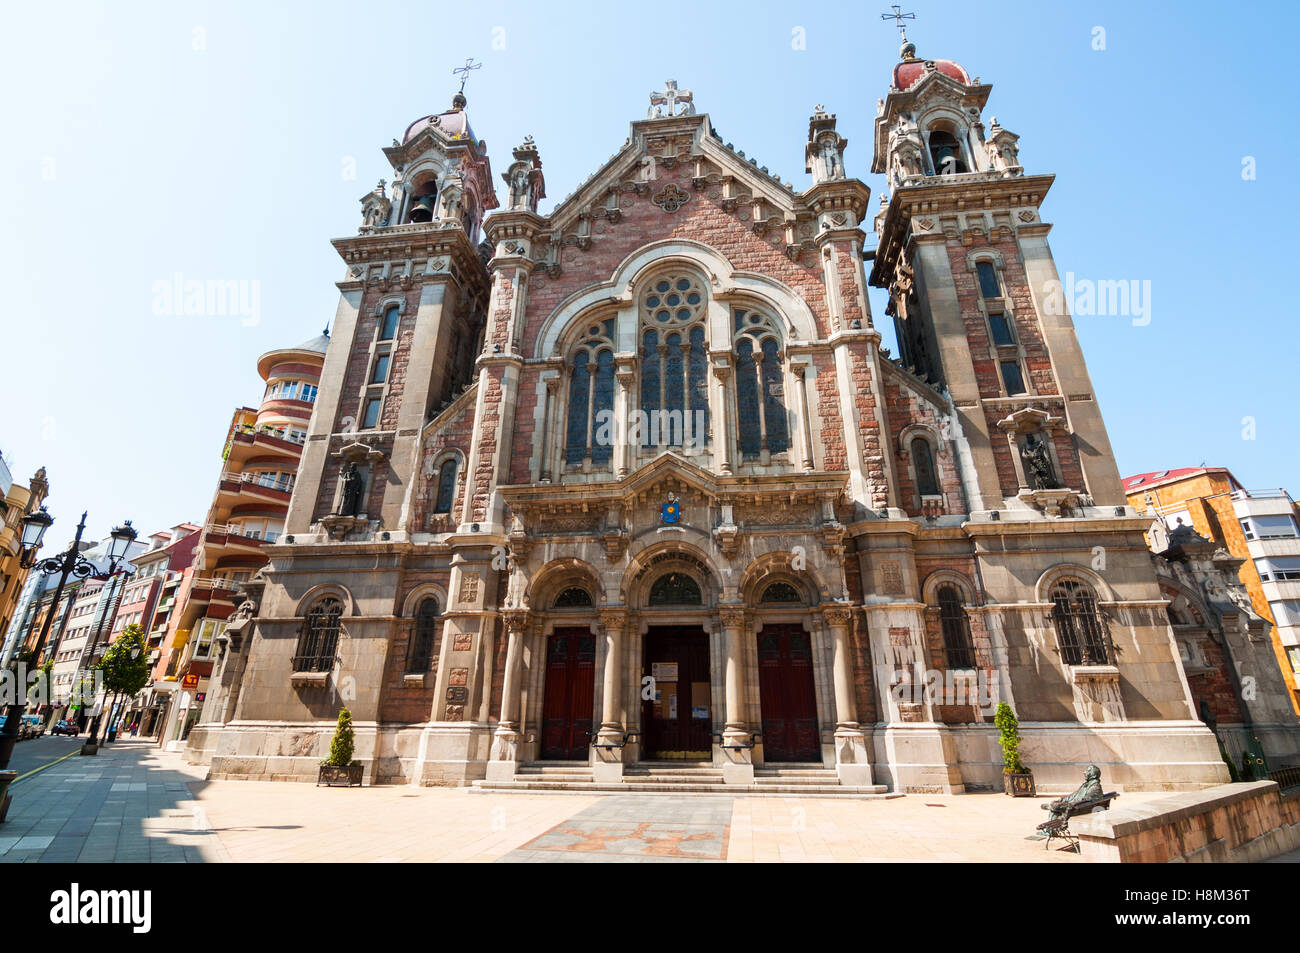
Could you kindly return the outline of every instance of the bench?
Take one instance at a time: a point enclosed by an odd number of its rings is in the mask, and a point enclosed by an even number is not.
[[[1040,835],[1046,835],[1045,849],[1050,849],[1051,840],[1058,838],[1066,840],[1070,848],[1078,852],[1078,839],[1069,829],[1069,820],[1073,817],[1108,809],[1112,800],[1120,796],[1117,792],[1111,792],[1091,800],[1082,801],[1070,806],[1065,814],[1058,818],[1041,823],[1036,828]]]

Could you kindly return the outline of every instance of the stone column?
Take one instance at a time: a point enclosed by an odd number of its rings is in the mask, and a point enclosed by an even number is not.
[[[622,607],[600,611],[600,623],[604,631],[606,650],[604,658],[601,723],[597,735],[593,761],[593,781],[619,781],[623,776],[624,727],[620,720],[621,704],[623,642],[627,625],[627,612]]]
[[[824,617],[830,630],[833,650],[833,676],[836,717],[835,742],[837,773],[842,784],[853,785],[872,785],[872,773],[865,735],[857,720],[854,690],[852,653],[849,628],[852,621],[852,608],[846,605],[835,605],[825,610]]]
[[[539,478],[541,483],[552,483],[552,450],[551,425],[552,409],[555,403],[557,390],[561,379],[559,374],[545,379],[545,396],[542,423],[542,437]]]
[[[521,739],[520,725],[521,673],[524,643],[530,617],[528,609],[505,609],[502,614],[507,634],[507,651],[500,719],[495,733],[491,759],[487,766],[487,781],[510,780],[516,774],[518,745]]]
[[[724,689],[725,722],[722,745],[724,783],[752,784],[754,778],[751,739],[745,716],[743,645],[748,629],[743,608],[722,608],[720,615],[726,658]]]
[[[796,385],[802,437],[802,465],[805,470],[814,470],[814,457],[812,435],[812,420],[808,401],[806,373],[810,365],[803,362],[793,362],[791,368],[796,377]]]

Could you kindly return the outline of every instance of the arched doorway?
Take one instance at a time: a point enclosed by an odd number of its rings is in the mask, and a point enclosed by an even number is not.
[[[642,674],[651,678],[650,691],[643,694],[643,749],[646,759],[709,760],[712,756],[712,713],[709,647],[709,636],[701,625],[651,625],[644,636]],[[699,582],[690,573],[671,569],[654,580],[649,589],[646,609],[687,609],[704,606]]]
[[[819,762],[823,759],[820,744],[811,635],[800,622],[764,622],[757,634],[757,655],[763,750],[764,760],[769,763]],[[794,606],[804,603],[803,596],[796,587],[788,582],[777,581],[765,586],[759,600],[760,607]]]
[[[564,627],[555,629],[547,640],[545,679],[540,755],[543,760],[586,760],[594,726],[593,719],[595,667],[595,637],[588,627]]]

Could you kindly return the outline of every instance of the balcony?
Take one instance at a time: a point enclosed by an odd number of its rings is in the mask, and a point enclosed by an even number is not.
[[[268,533],[266,538],[245,535],[236,527],[229,524],[207,523],[204,529],[204,543],[209,546],[216,547],[230,547],[241,548],[251,552],[259,552],[261,548],[274,542],[278,538],[279,532]]]
[[[268,483],[260,481],[251,473],[240,473],[227,471],[222,474],[219,481],[218,492],[231,498],[231,503],[256,501],[273,503],[288,506],[292,491],[292,484]]]
[[[1235,516],[1239,519],[1253,516],[1284,515],[1291,516],[1295,515],[1294,502],[1284,489],[1253,490],[1235,490],[1231,494]]]
[[[224,456],[228,465],[240,466],[255,454],[266,453],[282,456],[288,460],[297,460],[302,452],[303,444],[267,431],[257,429],[247,425],[236,428],[227,445]]]

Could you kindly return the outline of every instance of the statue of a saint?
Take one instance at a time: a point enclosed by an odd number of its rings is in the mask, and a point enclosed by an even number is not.
[[[1059,482],[1055,475],[1047,447],[1039,437],[1030,435],[1026,441],[1022,454],[1026,467],[1026,475],[1032,488],[1036,490],[1059,488]]]
[[[356,516],[359,511],[363,481],[355,463],[349,462],[344,470],[342,477],[342,497],[339,514],[345,516]]]

